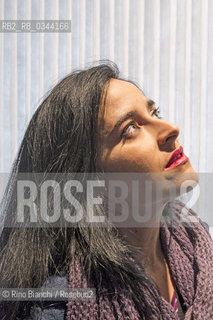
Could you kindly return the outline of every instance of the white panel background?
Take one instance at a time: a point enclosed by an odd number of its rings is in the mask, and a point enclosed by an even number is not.
[[[123,76],[138,82],[147,96],[155,100],[165,118],[179,125],[180,129],[180,140],[195,169],[199,172],[213,172],[213,65],[213,0],[207,0],[59,0],[28,0],[24,1],[10,0],[0,0],[0,19],[68,19],[72,20],[72,33],[37,33],[33,34],[25,33],[0,33],[0,172],[8,172],[14,158],[28,122],[44,95],[56,82],[73,69],[81,68],[92,64],[94,60],[103,59],[111,59],[117,63]]]

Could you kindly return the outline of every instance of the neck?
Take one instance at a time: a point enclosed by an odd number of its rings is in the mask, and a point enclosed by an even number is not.
[[[150,277],[157,287],[164,299],[169,302],[171,301],[173,295],[174,289],[170,274],[164,256],[161,245],[160,236],[160,221],[157,226],[155,221],[154,225],[152,220],[145,224],[140,224],[140,227],[130,228],[125,228],[119,229],[120,233],[129,245],[136,247],[138,249],[141,261],[142,264],[148,277]],[[163,207],[162,210],[156,214],[158,214],[158,218],[162,215]],[[153,213],[152,217],[157,218]]]
[[[160,236],[160,221],[156,223],[156,216],[158,216],[158,220],[162,216],[163,206],[162,206],[156,214],[156,206],[153,206],[152,211],[153,212],[152,217],[148,222],[144,223],[140,223],[140,226],[136,227],[128,228],[120,228],[119,230],[120,234],[126,241],[129,245],[136,247],[139,251],[144,265],[154,270],[156,267],[156,269],[161,265],[165,264],[164,254],[161,247]]]
[[[144,264],[151,266],[156,266],[160,263],[164,263],[164,257],[161,246],[159,234],[160,230],[160,227],[156,228],[141,228],[121,229],[120,231],[121,235],[125,238],[128,244],[137,248],[141,253],[141,257],[143,261]]]

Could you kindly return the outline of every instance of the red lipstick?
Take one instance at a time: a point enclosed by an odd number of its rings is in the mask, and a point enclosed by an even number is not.
[[[181,145],[179,148],[174,151],[170,159],[165,168],[168,169],[170,169],[178,166],[183,164],[188,161],[188,157],[183,153],[183,149]]]

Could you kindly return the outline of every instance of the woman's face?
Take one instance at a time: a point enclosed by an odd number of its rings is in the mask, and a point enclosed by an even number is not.
[[[159,118],[154,102],[146,98],[140,90],[136,86],[129,82],[115,79],[110,79],[106,95],[105,106],[100,108],[99,118],[101,146],[100,167],[105,172],[128,172],[163,173],[170,175],[174,173],[194,172],[189,160],[186,156],[184,161],[179,161],[179,164],[168,167],[168,163],[174,151],[180,147],[178,140],[179,128],[175,125],[167,122]]]

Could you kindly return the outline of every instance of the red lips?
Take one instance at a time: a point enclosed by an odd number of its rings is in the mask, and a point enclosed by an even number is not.
[[[182,164],[183,164],[188,161],[188,157],[183,153],[183,149],[181,145],[177,150],[174,151],[170,159],[165,168],[168,169],[170,169],[178,166]]]

